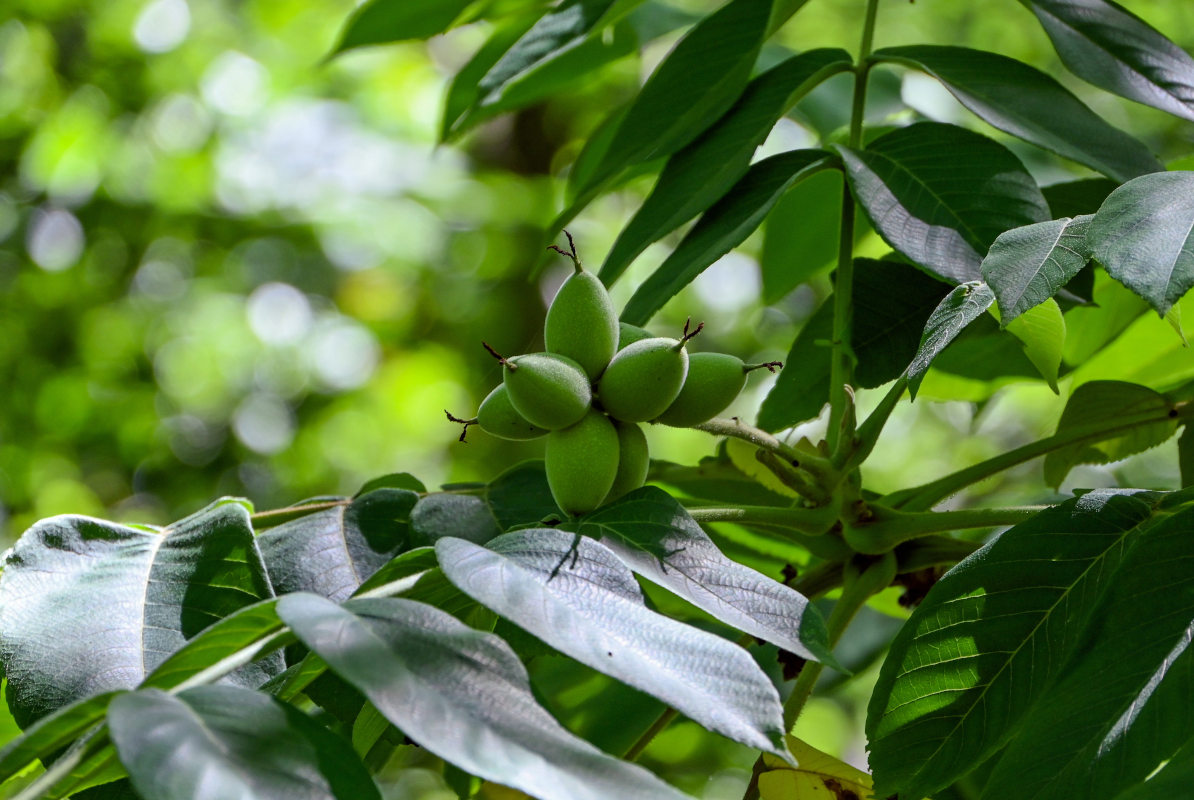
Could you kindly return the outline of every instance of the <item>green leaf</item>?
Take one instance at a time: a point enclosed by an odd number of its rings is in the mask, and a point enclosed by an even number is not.
[[[356,10],[347,22],[338,42],[333,51],[333,55],[358,47],[410,40],[429,38],[448,29],[474,0],[369,0]]]
[[[25,532],[10,552],[0,579],[0,630],[5,638],[2,656],[6,674],[22,678],[9,686],[9,704],[21,727],[80,698],[108,690],[132,688],[183,644],[209,625],[243,607],[273,595],[250,525],[247,509],[238,501],[218,501],[193,515],[160,530],[146,530],[79,516],[60,516],[41,521]],[[238,679],[250,684],[269,676],[247,674]],[[102,625],[97,624],[96,609],[103,609]]]
[[[494,517],[503,530],[509,530],[515,526],[540,523],[547,519],[562,519],[563,515],[556,505],[546,478],[544,463],[541,459],[520,463],[508,469],[491,482],[487,488],[485,498]]]
[[[949,291],[948,285],[903,262],[856,259],[854,266],[854,316],[851,344],[856,360],[856,383],[863,388],[874,388],[897,377],[915,354],[929,316]],[[775,384],[760,408],[758,423],[766,430],[775,431],[816,416],[828,398],[830,374],[830,349],[826,344],[832,337],[833,299],[831,295],[805,324],[796,338]]]
[[[800,594],[781,583],[727,558],[674,498],[656,487],[643,487],[573,523],[579,533],[599,539],[638,574],[663,587],[725,623],[804,657],[836,666],[828,645],[828,635],[822,615]]]
[[[524,666],[506,644],[496,636],[471,629],[453,617],[421,603],[395,598],[350,601],[342,608],[314,594],[294,594],[279,600],[279,614],[310,649],[320,655],[336,673],[358,688],[390,722],[423,747],[469,773],[545,798],[600,800],[612,797],[677,799],[686,797],[642,768],[607,755],[566,731],[533,699]]]
[[[103,720],[110,702],[121,691],[109,691],[83,698],[59,709],[33,723],[22,735],[8,742],[0,752],[0,784],[21,771],[35,759],[48,761],[49,757],[74,741]]]
[[[1190,740],[1166,762],[1160,771],[1150,777],[1143,783],[1139,783],[1122,793],[1115,795],[1116,800],[1171,800],[1182,795],[1194,782],[1194,740]]]
[[[1020,0],[1035,13],[1067,68],[1088,82],[1119,95],[1194,121],[1194,59],[1170,40],[1119,4],[1105,0]]]
[[[400,473],[392,473],[367,481],[354,496],[354,500],[379,489],[399,489],[423,494],[427,492],[426,486],[418,479],[410,473],[404,472]]]
[[[877,50],[872,58],[920,69],[935,77],[968,109],[996,128],[1121,181],[1163,169],[1162,165],[1143,143],[1107,123],[1052,77],[1020,61],[994,53],[961,47],[934,45],[915,45]]]
[[[788,58],[751,80],[734,106],[698,138],[670,158],[651,193],[617,238],[598,274],[607,285],[612,285],[635,258],[650,245],[711,206],[747,171],[752,155],[784,113],[804,94],[827,77],[850,68],[851,61],[845,50],[824,48],[813,50]]]
[[[414,579],[421,574],[437,568],[438,563],[432,547],[420,547],[400,554],[379,569],[356,590],[355,595],[359,596],[367,594],[371,596],[382,591],[384,586],[385,591],[400,592],[399,583],[414,585]]]
[[[1194,735],[1194,695],[1189,691],[1194,678],[1194,654],[1189,647],[1194,629],[1194,571],[1190,570],[1190,533],[1194,510],[1187,507],[1147,529],[1124,558],[1100,602],[1091,609],[1091,625],[1071,662],[1024,722],[993,771],[983,795],[986,800],[1013,796],[1027,800],[1059,800],[1078,797],[1088,800],[1108,800],[1148,777]]]
[[[140,688],[172,689],[210,669],[217,669],[234,661],[238,662],[258,659],[271,637],[283,628],[276,614],[276,600],[272,598],[240,609],[209,626],[168,657],[141,682]],[[280,653],[275,653],[260,665],[248,667],[242,685],[255,687],[269,678],[282,672],[285,666]]]
[[[1004,232],[994,241],[981,265],[982,277],[995,293],[1002,323],[1005,327],[1020,315],[1057,294],[1089,261],[1090,254],[1086,244],[1086,232],[1093,217],[1086,215],[1072,219],[1066,218],[1033,224]]]
[[[626,112],[600,162],[578,193],[582,197],[591,196],[605,183],[629,166],[673,153],[691,141],[729,108],[743,90],[764,38],[771,4],[748,0],[732,0],[719,10],[706,17],[685,35],[650,76]]]
[[[447,90],[440,120],[439,137],[441,142],[450,141],[458,131],[460,119],[478,100],[480,79],[493,67],[507,50],[534,24],[536,17],[532,16],[510,21],[498,27],[453,78]]]
[[[435,547],[445,573],[454,584],[479,602],[578,661],[653,696],[707,728],[750,747],[786,757],[781,704],[774,687],[747,651],[731,642],[648,610],[632,572],[608,549],[590,538],[553,529],[530,529],[500,536],[482,547],[458,539],[442,538]]]
[[[914,399],[920,382],[935,358],[948,346],[959,333],[980,316],[991,306],[995,298],[994,293],[987,284],[980,282],[964,283],[955,288],[944,298],[930,316],[925,326],[918,349],[906,372],[910,393]]]
[[[311,591],[336,600],[346,599],[377,569],[410,544],[410,517],[419,495],[407,489],[379,488],[358,496],[349,502],[296,519],[273,528],[258,536],[258,543],[277,594],[299,591]]]
[[[1013,153],[991,139],[952,125],[923,122],[885,134],[860,151],[839,146],[854,195],[864,209],[876,231],[898,252],[945,280],[958,284],[978,279],[982,256],[1002,231],[1049,219],[1049,209],[1037,185]]]
[[[728,193],[704,214],[660,267],[642,283],[628,302],[621,316],[623,322],[643,326],[673,296],[719,258],[741,243],[755,230],[778,200],[788,189],[810,175],[833,166],[835,160],[828,152],[817,150],[797,150],[770,157],[753,165]]]
[[[763,291],[763,303],[775,304],[791,291],[834,263],[838,255],[843,187],[843,177],[832,170],[813,175],[794,186],[777,202],[763,224],[763,241],[759,260]]]
[[[420,546],[433,544],[441,536],[452,536],[482,543],[502,532],[485,499],[473,495],[446,493],[429,494],[419,499],[411,514],[412,542]]]
[[[1121,184],[1106,178],[1089,178],[1044,186],[1042,192],[1048,202],[1052,218],[1075,217],[1095,213],[1110,193]]]
[[[1152,512],[1148,499],[1118,490],[1097,490],[1046,511],[1000,535],[950,571],[934,586],[893,641],[868,708],[867,731],[877,796],[922,797],[932,795],[978,765],[1003,745],[1064,663],[1091,611],[1091,599],[1101,592],[1128,545]]]
[[[1180,477],[1180,482],[1182,487],[1194,486],[1194,428],[1186,424],[1178,440],[1178,450]]]
[[[1090,224],[1087,240],[1094,256],[1112,276],[1145,299],[1163,316],[1194,284],[1194,172],[1162,172],[1133,179],[1110,194]]]
[[[1169,417],[1172,405],[1166,397],[1144,386],[1118,381],[1091,381],[1078,386],[1069,399],[1059,421],[1056,435],[1079,433],[1086,429],[1106,428],[1108,421],[1119,420],[1130,421],[1141,416],[1154,416],[1160,421],[1131,426],[1123,430],[1109,429],[1106,434],[1092,440],[1084,440],[1049,453],[1044,460],[1044,475],[1048,486],[1059,487],[1072,467],[1081,464],[1100,464],[1112,462],[1151,448],[1168,440],[1177,429],[1176,415]]]
[[[202,686],[174,696],[153,688],[123,695],[112,702],[108,717],[112,739],[139,795],[157,800],[228,800],[235,797],[259,800],[381,800],[380,792],[348,743],[294,708],[261,693],[231,686]]]
[[[1057,383],[1066,333],[1065,319],[1056,301],[1051,298],[1027,310],[1007,325],[1006,330],[1022,342],[1026,355],[1054,392],[1059,392]]]

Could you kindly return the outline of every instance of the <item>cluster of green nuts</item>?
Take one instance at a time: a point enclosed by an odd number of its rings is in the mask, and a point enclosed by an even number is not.
[[[643,485],[649,469],[648,445],[640,423],[651,422],[684,428],[706,422],[728,406],[740,394],[749,370],[781,366],[778,362],[750,366],[734,356],[715,353],[687,353],[686,344],[703,328],[703,323],[690,332],[687,323],[680,338],[656,337],[644,329],[619,322],[611,300],[601,280],[583,268],[569,234],[570,252],[552,247],[572,260],[576,270],[562,285],[547,312],[544,330],[546,352],[504,357],[485,344],[486,349],[503,365],[503,381],[482,402],[475,418],[466,421],[448,413],[448,419],[466,426],[459,439],[464,442],[468,426],[475,424],[491,436],[519,441],[546,436],[545,465],[548,482],[557,505],[568,514],[585,514]]]

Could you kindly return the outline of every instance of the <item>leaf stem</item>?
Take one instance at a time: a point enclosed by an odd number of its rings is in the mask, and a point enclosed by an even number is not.
[[[882,507],[872,508],[873,517],[867,520],[851,522],[844,527],[844,536],[848,544],[857,552],[869,554],[881,554],[889,551],[901,543],[930,534],[967,529],[1015,525],[1039,514],[1046,506],[1025,506],[1019,507],[967,509],[950,511],[908,513]]]
[[[1173,417],[1174,410],[1160,411],[1155,410],[1145,413],[1118,417],[1079,427],[1032,442],[920,486],[898,491],[885,497],[884,502],[893,508],[920,511],[928,509],[964,488],[1012,467],[1070,445],[1107,438],[1111,435],[1127,431],[1135,427],[1164,421]]]
[[[308,515],[316,512],[348,505],[352,502],[351,499],[342,499],[310,503],[259,512],[249,515],[254,530],[260,530],[282,524]]]
[[[699,430],[718,436],[725,436],[741,439],[785,458],[794,466],[805,470],[816,476],[828,475],[832,469],[826,459],[801,451],[781,441],[767,432],[734,419],[715,418],[694,426],[693,429]]]
[[[736,506],[732,507],[694,508],[687,511],[693,519],[699,522],[728,522],[748,524],[757,523],[786,528],[812,536],[819,536],[827,533],[837,519],[837,510],[828,506],[809,509],[793,507],[751,506]]]
[[[674,720],[678,713],[675,708],[667,707],[652,724],[631,746],[623,755],[623,759],[627,761],[635,761],[646,748],[652,740]]]

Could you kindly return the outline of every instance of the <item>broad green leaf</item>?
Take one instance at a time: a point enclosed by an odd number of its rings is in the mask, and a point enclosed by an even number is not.
[[[272,636],[283,628],[276,614],[276,599],[271,598],[240,609],[209,626],[168,657],[142,681],[139,688],[172,689],[211,669],[217,669],[234,661],[257,660]],[[280,653],[275,653],[257,666],[248,668],[249,673],[255,669],[260,673],[250,679],[241,681],[242,685],[255,686],[267,679],[282,672],[285,666]]]
[[[423,494],[427,492],[426,486],[412,474],[403,472],[404,473],[391,473],[367,481],[354,496],[354,500],[379,489],[399,489]]]
[[[933,794],[968,772],[1005,744],[1074,648],[1093,601],[1152,512],[1148,496],[1117,490],[1097,490],[1048,510],[1000,535],[950,571],[934,586],[893,641],[870,702],[866,725],[877,796],[925,797]]]
[[[878,233],[898,252],[945,280],[958,284],[979,279],[981,258],[1002,231],[1049,219],[1049,208],[1035,182],[1012,152],[989,138],[952,125],[924,122],[895,130],[876,139],[861,151],[839,146],[853,193]]]
[[[1178,440],[1178,450],[1180,477],[1182,487],[1194,486],[1194,429],[1189,425],[1185,425]]]
[[[344,600],[377,569],[410,544],[411,512],[420,496],[408,489],[380,488],[359,496],[336,507],[314,513],[275,527],[259,535],[258,542],[274,588],[278,594],[300,591],[311,591],[336,600]]]
[[[743,90],[762,43],[770,12],[770,4],[749,0],[731,0],[725,6],[705,18],[686,34],[653,72],[627,110],[594,172],[578,191],[580,196],[590,195],[628,166],[671,154],[690,142],[729,108]]]
[[[547,482],[543,460],[521,462],[504,472],[487,486],[485,498],[493,515],[503,530],[509,530],[514,526],[540,523],[548,519],[562,519],[563,515],[557,507]]]
[[[776,204],[763,223],[763,241],[759,259],[764,303],[776,303],[794,289],[833,264],[838,256],[843,186],[843,177],[832,170],[813,175],[791,188]]]
[[[347,742],[289,705],[256,691],[226,686],[202,686],[174,695],[153,688],[123,695],[113,700],[108,716],[112,739],[139,795],[157,800],[231,800],[237,798],[268,800],[381,800],[378,788]]]
[[[1194,736],[1194,652],[1189,648],[1194,631],[1194,572],[1190,568],[1190,534],[1194,509],[1185,508],[1145,530],[1109,581],[1105,595],[1091,608],[1091,622],[1073,659],[1025,720],[995,768],[982,796],[987,800],[1012,796],[1026,800],[1109,800],[1146,778]]]
[[[1037,16],[1066,67],[1084,80],[1114,93],[1194,121],[1194,59],[1170,40],[1119,4],[1105,0],[1020,0]]]
[[[1112,278],[1103,269],[1096,269],[1092,277],[1092,305],[1073,308],[1066,311],[1067,329],[1068,333],[1063,359],[1067,365],[1078,366],[1085,363],[1115,340],[1150,309],[1147,302]]]
[[[1083,440],[1049,453],[1044,461],[1044,474],[1047,485],[1059,487],[1072,467],[1081,464],[1100,464],[1112,462],[1151,448],[1168,440],[1177,429],[1176,413],[1170,418],[1172,404],[1166,397],[1144,386],[1118,381],[1091,381],[1078,386],[1069,399],[1059,421],[1056,435],[1077,434],[1087,429],[1098,430],[1106,428],[1108,421],[1122,420],[1126,424],[1144,418],[1154,418],[1158,421],[1132,425],[1119,429],[1112,428],[1096,438]]]
[[[73,742],[90,729],[102,721],[113,698],[119,695],[121,691],[109,691],[83,698],[59,709],[33,723],[18,737],[7,743],[0,752],[0,784],[8,780],[36,759],[46,760],[55,753]]]
[[[531,28],[537,18],[532,16],[520,18],[506,23],[498,27],[465,65],[458,70],[447,90],[440,120],[439,137],[441,142],[449,142],[460,129],[460,120],[477,101],[479,94],[479,82],[513,44]]]
[[[454,584],[479,602],[578,661],[653,696],[712,731],[759,750],[785,755],[781,705],[775,689],[747,651],[733,643],[648,610],[631,570],[602,544],[578,534],[542,528],[502,535],[482,547],[454,538],[440,539],[435,548],[445,573]]]
[[[987,310],[995,300],[995,294],[987,284],[980,282],[971,282],[955,287],[940,303],[930,316],[925,326],[918,349],[906,371],[910,394],[914,398],[920,382],[933,361],[954,339],[964,329]]]
[[[1034,306],[1007,324],[1006,330],[1022,342],[1026,355],[1054,392],[1058,392],[1057,380],[1061,363],[1066,331],[1065,319],[1055,299],[1049,298],[1044,302]]]
[[[412,543],[420,546],[433,544],[441,536],[452,536],[482,543],[502,532],[489,506],[483,498],[474,495],[445,492],[426,495],[415,504],[410,516],[412,535]]]
[[[1156,774],[1151,776],[1143,783],[1138,784],[1121,793],[1115,795],[1116,800],[1169,800],[1182,796],[1194,782],[1194,738],[1173,755]]]
[[[702,458],[696,465],[684,465],[658,461],[653,463],[649,479],[676,489],[681,495],[711,501],[744,505],[772,505],[781,506],[789,503],[793,496],[790,489],[784,486],[782,492],[765,487],[735,464],[729,451],[736,439],[726,439],[724,452]],[[761,467],[753,458],[753,447],[747,445],[751,454],[751,464]]]
[[[1051,298],[1086,265],[1090,257],[1086,242],[1086,232],[1093,217],[1086,215],[1072,219],[1066,218],[1038,223],[1004,232],[994,241],[981,265],[982,277],[995,293],[1002,323],[1006,326],[1024,312]]]
[[[387,719],[420,745],[471,774],[525,791],[538,798],[568,800],[604,800],[611,797],[676,799],[686,797],[640,767],[606,755],[561,727],[533,698],[523,664],[499,637],[472,629],[447,614],[423,604],[396,598],[351,601],[343,608],[312,594],[295,594],[279,600],[279,614],[311,650],[319,654],[333,670],[360,690]]]
[[[928,317],[949,291],[950,286],[903,262],[856,259],[854,266],[854,312],[850,345],[856,358],[856,384],[863,388],[875,388],[897,377],[915,354]],[[833,300],[830,296],[805,324],[796,338],[775,384],[760,408],[758,425],[773,432],[816,416],[828,398],[829,390]]]
[[[1140,177],[1128,182],[1110,194],[1090,224],[1087,236],[1091,252],[1108,273],[1148,301],[1163,316],[1194,284],[1194,172],[1162,172]]]
[[[650,245],[711,206],[747,171],[752,155],[786,111],[811,88],[832,74],[850,69],[850,57],[844,50],[827,48],[808,51],[785,60],[751,80],[734,106],[698,138],[669,159],[650,195],[619,235],[598,274],[607,285],[612,285],[635,258]]]
[[[579,533],[597,538],[619,556],[632,570],[705,611],[725,623],[809,659],[836,666],[828,644],[828,636],[822,616],[807,599],[785,585],[727,558],[674,498],[656,487],[644,487],[572,524]]]
[[[642,326],[674,295],[694,280],[701,272],[743,241],[755,230],[778,200],[789,188],[816,172],[833,167],[834,159],[828,152],[817,150],[797,150],[770,157],[753,165],[728,193],[705,213],[666,260],[634,293],[621,314],[622,321]]]
[[[936,45],[915,45],[878,50],[873,56],[876,60],[893,62],[920,69],[938,79],[964,106],[996,128],[1122,181],[1163,169],[1162,165],[1143,143],[1107,123],[1052,77],[1020,61],[994,53],[960,47]]]
[[[357,9],[347,22],[333,53],[337,54],[358,47],[402,41],[429,38],[448,29],[474,0],[369,0]]]
[[[368,595],[372,596],[383,591],[399,592],[402,585],[414,585],[416,577],[439,566],[432,547],[420,547],[400,554],[379,569],[356,590],[355,596]]]
[[[1104,178],[1086,178],[1042,187],[1042,192],[1048,202],[1052,218],[1075,217],[1095,213],[1109,194],[1120,185],[1119,182]]]
[[[859,799],[871,797],[872,785],[871,776],[812,746],[794,736],[788,735],[786,741],[799,766],[794,769],[764,755],[765,766],[771,768],[759,774],[758,785],[761,800],[815,800],[837,798],[848,800],[852,796]]]
[[[6,674],[22,678],[9,686],[9,704],[22,727],[64,705],[102,691],[133,688],[192,636],[240,608],[273,595],[244,505],[237,501],[218,501],[193,515],[160,530],[146,530],[79,516],[58,516],[41,521],[25,532],[9,553],[0,582],[0,629],[4,636],[3,660]],[[246,674],[239,679],[248,684],[268,676]],[[103,609],[102,624],[97,624],[97,609]]]

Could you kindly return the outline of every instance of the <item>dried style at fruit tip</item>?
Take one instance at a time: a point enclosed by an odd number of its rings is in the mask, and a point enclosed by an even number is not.
[[[545,469],[552,495],[560,509],[571,515],[585,514],[645,484],[650,461],[647,440],[639,423],[648,422],[687,428],[710,420],[733,402],[744,387],[747,373],[763,367],[773,372],[780,362],[748,365],[735,356],[716,353],[687,353],[687,344],[703,330],[703,322],[692,328],[688,321],[680,338],[658,337],[643,328],[619,322],[611,300],[601,281],[582,267],[571,236],[565,231],[570,248],[549,247],[572,260],[575,270],[555,296],[545,316],[545,352],[504,357],[486,343],[482,344],[503,366],[503,382],[486,397],[473,419],[462,419],[445,412],[450,421],[464,425],[459,441],[465,442],[468,426],[475,425],[499,439],[524,440],[546,436]]]

